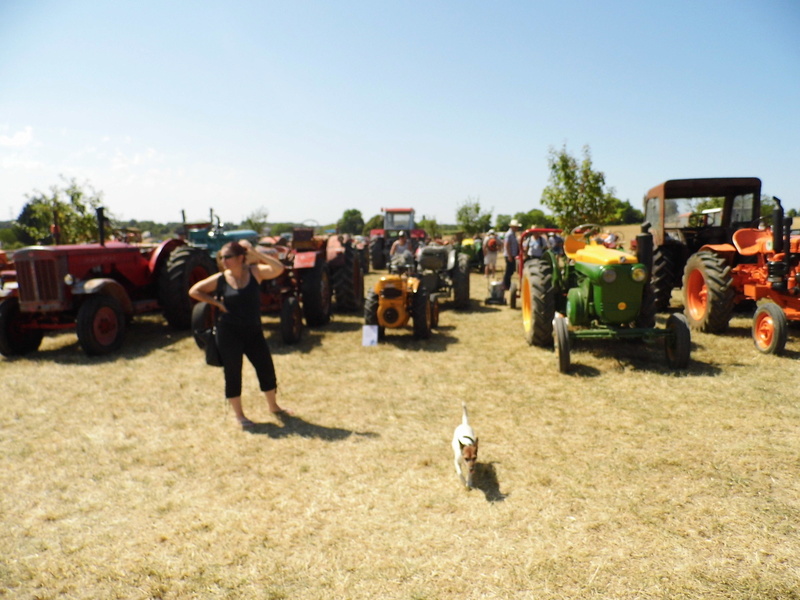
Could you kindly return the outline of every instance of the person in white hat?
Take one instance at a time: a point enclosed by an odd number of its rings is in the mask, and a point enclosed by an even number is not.
[[[512,277],[516,269],[516,259],[519,254],[519,243],[516,233],[521,225],[516,219],[512,219],[509,224],[509,228],[505,235],[503,250],[506,262],[506,267],[503,282],[504,289],[509,290]]]

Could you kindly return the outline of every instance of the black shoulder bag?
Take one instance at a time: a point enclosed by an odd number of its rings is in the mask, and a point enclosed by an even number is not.
[[[216,324],[218,316],[218,307],[205,303],[198,303],[194,309],[204,311],[210,310],[211,314],[211,326],[207,327],[195,332],[196,337],[200,346],[205,352],[205,359],[207,365],[219,367],[223,366],[222,358],[216,340]],[[221,272],[215,293],[215,297],[218,301],[223,297],[225,281],[224,275]],[[205,318],[201,322],[206,323]]]

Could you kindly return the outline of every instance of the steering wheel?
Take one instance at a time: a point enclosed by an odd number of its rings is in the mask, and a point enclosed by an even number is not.
[[[582,235],[586,239],[600,232],[602,228],[600,225],[593,223],[585,223],[575,227],[571,230],[570,235],[576,236]]]
[[[771,217],[761,215],[756,219],[755,219],[750,223],[751,228],[760,228],[760,225],[763,223],[766,229],[771,229],[772,221]]]

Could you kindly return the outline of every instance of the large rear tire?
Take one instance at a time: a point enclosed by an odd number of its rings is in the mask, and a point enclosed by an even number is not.
[[[369,247],[372,265],[373,270],[386,269],[386,259],[385,248],[386,242],[383,237],[379,237],[370,241]]]
[[[312,269],[304,270],[301,280],[301,289],[303,312],[306,323],[313,327],[325,325],[330,321],[332,306],[332,293],[329,272],[327,266],[321,262]]]
[[[509,307],[512,309],[516,309],[518,306],[518,302],[519,286],[517,281],[513,280],[510,285],[509,294]]]
[[[461,252],[457,257],[457,263],[454,270],[453,279],[454,307],[458,309],[464,309],[469,307],[470,301],[470,279],[469,256]]]
[[[159,276],[159,301],[168,322],[172,327],[183,331],[190,328],[194,301],[188,296],[188,292],[192,285],[218,271],[214,261],[204,249],[187,246],[179,246],[173,250]]]
[[[7,356],[22,355],[37,351],[43,338],[43,331],[35,329],[25,329],[26,317],[21,313],[18,297],[10,297],[0,302],[0,354]]]
[[[364,310],[364,319],[365,325],[373,325],[378,326],[378,338],[382,339],[386,330],[383,326],[379,326],[378,316],[379,298],[378,294],[373,290],[368,293],[365,301]]]
[[[752,334],[755,346],[759,352],[767,354],[781,354],[784,350],[787,339],[788,322],[784,311],[777,305],[770,302],[760,306],[753,317]]]
[[[684,273],[683,288],[684,311],[690,328],[710,333],[720,333],[727,329],[734,307],[734,290],[732,286],[731,269],[725,260],[712,252],[702,251],[691,256],[687,262]]]
[[[191,328],[196,345],[203,351],[206,345],[203,337],[201,333],[208,330],[214,325],[215,313],[214,306],[205,302],[197,302],[192,309],[191,324]]]
[[[673,289],[677,282],[677,271],[675,263],[669,253],[658,247],[653,254],[653,261],[651,278],[650,282],[652,286],[654,301],[656,312],[664,312],[669,308]]]
[[[113,296],[99,295],[90,295],[82,302],[77,315],[77,335],[79,343],[87,355],[95,356],[108,354],[118,350],[123,344],[126,327],[126,317],[118,301]]]
[[[528,344],[539,346],[551,346],[553,342],[553,319],[555,315],[555,294],[552,281],[552,265],[549,260],[530,259],[524,265],[521,286],[521,304],[524,335]]]
[[[332,276],[333,288],[337,311],[356,312],[362,310],[364,305],[364,280],[359,253],[349,244],[343,251],[344,265],[336,269]]]
[[[420,287],[414,295],[412,302],[412,316],[414,337],[421,339],[428,339],[431,335],[431,320],[432,318],[430,298],[427,289]]]

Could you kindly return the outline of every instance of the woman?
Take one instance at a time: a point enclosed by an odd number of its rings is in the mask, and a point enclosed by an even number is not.
[[[247,357],[255,369],[261,389],[264,393],[270,412],[276,415],[292,414],[278,405],[276,398],[277,383],[272,358],[262,331],[259,285],[262,281],[277,278],[285,269],[280,261],[271,257],[259,255],[251,246],[249,250],[237,242],[230,242],[220,250],[219,255],[223,270],[193,285],[189,291],[190,298],[217,306],[221,312],[217,321],[216,340],[222,357],[225,380],[225,394],[242,428],[248,430],[255,424],[244,416],[241,398],[243,355]],[[224,278],[222,300],[214,297],[220,276]],[[252,261],[257,259],[256,264],[248,265],[248,258]]]

